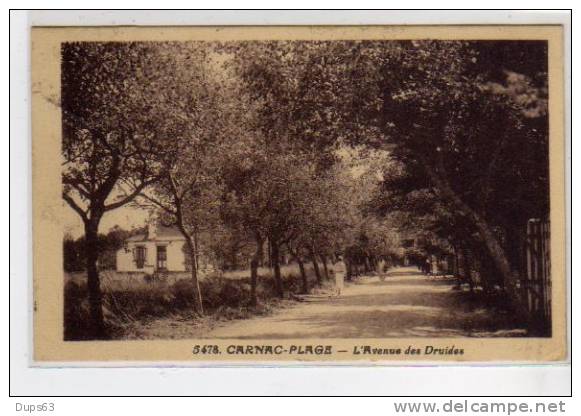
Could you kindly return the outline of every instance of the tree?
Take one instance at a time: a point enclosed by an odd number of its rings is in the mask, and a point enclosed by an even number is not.
[[[157,122],[163,119],[163,112],[153,97],[158,95],[156,78],[160,70],[154,66],[164,64],[151,59],[156,50],[152,45],[141,43],[83,43],[64,43],[61,50],[62,58],[62,80],[61,101],[63,125],[62,167],[63,199],[82,219],[85,231],[88,292],[91,315],[91,330],[94,337],[100,338],[105,336],[99,275],[97,265],[99,253],[98,232],[100,221],[105,214],[130,202],[146,187],[158,179],[154,155],[161,151],[157,129]],[[132,191],[125,193],[119,188],[124,181],[130,181],[133,185]]]
[[[300,215],[295,212],[308,197],[312,203],[318,199],[316,186],[306,186],[299,190],[292,183],[310,183],[313,177],[323,174],[336,160],[334,152],[337,148],[339,136],[347,135],[350,129],[338,127],[343,120],[333,104],[340,101],[342,91],[338,68],[339,59],[333,57],[332,44],[327,42],[301,42],[276,41],[233,43],[225,48],[232,56],[231,66],[240,80],[243,91],[254,104],[250,125],[255,133],[256,166],[266,167],[260,159],[267,160],[267,169],[254,169],[255,178],[251,182],[268,190],[265,194],[255,189],[247,194],[266,196],[253,204],[263,221],[253,215],[245,217],[251,225],[257,242],[257,251],[251,264],[255,264],[262,245],[267,238],[272,251],[275,281],[279,296],[283,296],[283,291],[278,256],[281,245],[287,245],[301,265],[304,252],[310,257],[319,281],[321,276],[317,260],[317,245],[321,240],[313,228],[313,222],[299,219]],[[302,176],[297,171],[297,166],[315,170]],[[251,267],[254,283],[257,267]]]
[[[158,154],[159,179],[150,189],[139,193],[140,200],[157,208],[160,219],[165,225],[177,227],[186,240],[188,252],[191,262],[191,276],[194,288],[194,306],[197,314],[204,315],[203,298],[200,288],[198,266],[200,236],[204,231],[211,232],[219,227],[219,214],[221,190],[220,180],[221,160],[226,150],[225,141],[238,132],[231,129],[236,127],[231,119],[233,115],[227,112],[229,97],[225,94],[218,78],[211,76],[212,57],[211,50],[201,48],[195,44],[179,44],[164,48],[170,52],[176,66],[164,80],[163,90],[169,92],[166,113],[172,117],[162,125],[165,138],[166,151]],[[135,183],[130,187],[135,190]]]
[[[375,63],[376,70],[365,69],[358,72],[358,80],[367,80],[369,87],[376,89],[367,102],[378,101],[377,111],[363,115],[370,123],[381,128],[384,138],[376,141],[377,147],[387,142],[395,146],[391,149],[394,159],[401,161],[418,181],[416,186],[428,187],[474,230],[508,289],[513,291],[516,283],[515,268],[505,242],[512,240],[499,233],[499,228],[508,231],[508,223],[521,224],[524,214],[547,212],[542,206],[548,194],[545,172],[547,167],[546,90],[543,86],[544,74],[534,74],[537,84],[522,81],[532,78],[498,70],[492,71],[480,54],[491,53],[494,49],[517,50],[522,46],[514,43],[499,43],[483,46],[479,43],[438,41],[396,42],[383,49],[376,44],[370,44],[362,59]],[[546,53],[546,43],[527,46],[541,56]],[[510,208],[512,202],[521,207],[520,215]],[[519,86],[515,86],[515,79],[521,81]],[[542,202],[536,204],[530,197]],[[527,189],[532,183],[534,191]],[[510,59],[504,61],[510,66]]]
[[[546,156],[546,136],[541,128],[535,128],[531,122],[532,115],[543,119],[543,88],[529,88],[528,101],[510,98],[510,79],[506,80],[509,88],[498,88],[486,67],[480,64],[479,50],[469,42],[427,41],[407,42],[396,42],[386,47],[371,42],[360,51],[361,61],[367,64],[356,74],[353,91],[358,100],[366,99],[357,91],[363,91],[371,97],[366,101],[376,103],[376,111],[357,114],[382,130],[383,136],[374,145],[391,144],[393,158],[400,161],[420,179],[419,185],[423,187],[427,180],[431,189],[474,229],[498,272],[509,290],[513,290],[516,283],[514,269],[497,228],[510,221],[511,210],[503,204],[512,199],[507,194],[515,191],[509,185],[514,177],[522,178],[524,171],[539,192],[531,192],[519,183],[514,183],[520,194],[521,204],[535,195],[547,194],[543,178],[547,163],[540,155]],[[525,166],[538,161],[541,179]],[[532,203],[527,207],[528,212],[539,211]],[[517,150],[526,146],[530,150],[524,154]],[[541,52],[546,45],[538,44],[536,49]],[[537,124],[546,126],[546,120]]]
[[[213,169],[216,168],[214,149],[215,142],[193,137],[189,140],[181,141],[178,146],[173,142],[175,154],[162,170],[160,179],[149,192],[141,192],[140,197],[158,208],[159,218],[162,223],[167,226],[175,226],[185,238],[189,257],[191,261],[191,277],[194,289],[194,307],[197,314],[204,315],[203,299],[199,284],[198,261],[199,256],[200,234],[204,231],[216,226],[218,219],[218,205],[220,188],[215,179]]]
[[[291,241],[296,231],[297,222],[306,206],[305,201],[308,184],[308,166],[298,156],[288,152],[265,157],[261,150],[256,148],[243,159],[235,158],[243,163],[229,165],[227,183],[230,190],[228,216],[230,223],[242,223],[256,241],[256,251],[251,261],[251,278],[252,296],[251,303],[256,303],[257,267],[262,254],[263,246],[267,239],[272,251],[271,256],[276,290],[279,297],[284,297],[284,289],[280,269],[280,249]]]
[[[124,230],[117,225],[106,234],[99,233],[97,239],[97,244],[99,255],[98,261],[99,269],[115,269],[116,261],[115,255],[116,251],[122,247],[126,238],[133,234],[132,232]],[[74,240],[70,234],[66,234],[63,241],[64,270],[67,272],[75,272],[86,271],[86,240],[84,235]]]

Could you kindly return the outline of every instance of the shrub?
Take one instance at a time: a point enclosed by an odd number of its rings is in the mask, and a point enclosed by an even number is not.
[[[200,282],[200,289],[203,295],[203,303],[205,310],[209,312],[214,311],[221,307],[230,307],[237,308],[247,306],[250,296],[250,286],[246,279],[234,280],[226,279],[219,276],[209,276]],[[193,301],[194,293],[193,282],[189,279],[184,279],[178,281],[171,286],[172,293],[176,307],[193,308]]]
[[[64,340],[80,340],[87,339],[86,325],[89,320],[89,306],[86,297],[86,288],[73,281],[69,281],[65,284],[64,293]]]
[[[281,277],[285,294],[286,293],[291,293],[298,294],[302,292],[302,284],[300,276],[292,272],[289,273]],[[260,288],[259,293],[265,299],[276,297],[276,286],[275,281],[273,276],[269,275],[262,277],[259,284]]]
[[[120,279],[104,275],[102,281],[104,318],[112,336],[118,333],[122,335],[123,328],[132,323],[177,314],[190,314],[194,308],[194,289],[192,279],[184,278],[171,283],[166,279],[147,275],[142,278],[130,278],[126,276]],[[224,278],[219,272],[205,277],[199,282],[206,314],[211,315],[218,319],[238,319],[245,318],[252,314],[267,314],[270,310],[272,301],[277,298],[273,276],[269,274],[260,277],[258,287],[259,305],[255,307],[249,306],[251,288],[249,276],[241,275],[235,279]],[[71,279],[66,280],[64,296],[65,304],[64,312],[65,330],[64,336],[66,340],[77,340],[88,339],[86,324],[90,319],[85,278]],[[302,288],[300,276],[291,272],[282,276],[285,293],[300,293]]]

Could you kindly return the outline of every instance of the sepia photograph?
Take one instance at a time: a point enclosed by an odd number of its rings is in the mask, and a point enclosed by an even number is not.
[[[39,360],[319,360],[557,360],[565,357],[565,304],[563,174],[562,77],[558,27],[523,27],[521,32],[448,27],[447,31],[426,28],[413,30],[274,28],[253,32],[252,28],[156,29],[33,29],[33,172],[35,180],[35,257],[51,267],[35,266],[35,341]],[[183,351],[173,356],[161,346],[173,343]]]

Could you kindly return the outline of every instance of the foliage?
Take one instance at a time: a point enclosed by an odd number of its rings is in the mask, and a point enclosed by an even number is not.
[[[127,231],[117,225],[109,230],[106,234],[98,233],[98,252],[100,253],[98,262],[100,270],[114,270],[116,267],[116,253],[123,245],[127,238],[143,231],[141,228],[134,229]],[[73,272],[86,271],[86,261],[85,257],[86,245],[86,239],[84,235],[74,240],[71,236],[66,234],[63,242],[64,272]]]
[[[117,208],[129,202],[139,191],[124,195],[117,187],[125,181],[135,182],[140,190],[154,179],[156,165],[151,156],[163,150],[158,138],[172,129],[179,129],[179,120],[169,120],[162,107],[172,100],[171,93],[163,88],[163,69],[167,69],[172,65],[170,52],[146,43],[96,43],[77,42],[62,44],[62,92],[61,103],[63,118],[63,197],[79,214],[84,221],[102,216],[104,212]]]
[[[136,322],[145,322],[149,320],[171,316],[181,316],[185,319],[194,319],[192,313],[194,309],[194,287],[191,279],[180,279],[172,283],[160,280],[132,277],[126,277],[122,284],[118,282],[106,284],[103,291],[103,304],[109,337],[115,338],[124,336],[123,331],[130,324]],[[240,319],[269,310],[277,296],[272,275],[267,274],[260,277],[263,284],[259,292],[260,304],[256,307],[249,305],[250,284],[248,277],[236,279],[225,278],[220,275],[208,276],[200,281],[201,289],[204,294],[204,307],[207,314],[213,319]],[[65,340],[91,339],[92,335],[87,330],[86,321],[89,317],[89,310],[86,285],[83,281],[70,279],[65,283],[64,300]],[[283,276],[286,288],[293,293],[300,293],[299,278],[291,272]]]
[[[221,303],[233,307],[255,304],[261,293],[276,290],[278,297],[301,286],[298,279],[285,279],[280,272],[281,250],[288,250],[297,263],[313,262],[314,268],[341,253],[353,264],[372,269],[379,258],[396,260],[402,253],[403,239],[414,239],[413,257],[473,253],[473,266],[488,282],[514,289],[519,258],[519,232],[529,217],[545,217],[549,211],[546,42],[394,41],[368,41],[260,41],[213,43],[182,42],[72,43],[63,45],[63,198],[84,219],[89,240],[98,254],[104,246],[97,235],[100,218],[108,211],[131,202],[150,208],[162,223],[178,227],[186,239],[192,264],[192,282],[170,289],[172,302],[202,311]],[[251,267],[250,280],[244,284],[198,281],[196,259],[203,254],[219,269]],[[257,273],[267,242],[273,262],[273,280],[259,280]],[[66,253],[78,250],[82,242],[65,241]],[[66,257],[67,267],[77,268],[79,255]],[[165,308],[163,298],[155,308]]]

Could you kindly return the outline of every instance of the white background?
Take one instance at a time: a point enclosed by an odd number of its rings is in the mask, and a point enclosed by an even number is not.
[[[94,368],[42,369],[29,367],[30,329],[29,315],[31,268],[30,194],[29,55],[29,25],[174,24],[194,25],[207,24],[413,24],[494,23],[568,23],[568,16],[562,12],[517,12],[389,11],[247,12],[185,11],[173,12],[150,11],[98,12],[12,12],[10,22],[10,151],[5,150],[3,169],[10,164],[10,236],[11,328],[10,391],[12,395],[335,395],[456,395],[568,395],[571,389],[569,365],[534,366],[373,367],[291,368],[159,368],[155,369],[117,368]],[[116,412],[144,411],[148,414],[173,412],[188,413],[219,413],[284,414],[311,411],[346,414],[365,411],[393,414],[392,399],[373,399],[364,403],[356,399],[334,399],[323,404],[300,403],[305,409],[265,398],[259,403],[246,399],[237,404],[221,401],[210,403],[206,398],[193,403],[186,399],[36,399],[10,398],[1,406],[10,414],[15,414],[15,403],[35,403],[54,401],[59,414]],[[53,7],[76,7],[77,2],[50,2]],[[102,1],[91,6],[102,7],[119,6],[121,2]],[[507,7],[509,2],[487,2],[486,6]],[[552,1],[550,7],[571,7],[564,2]],[[157,3],[141,1],[140,7],[157,7]],[[4,239],[3,264],[8,264],[6,242]],[[8,318],[5,314],[3,333],[8,334]],[[542,2],[527,1],[525,6],[546,5]],[[459,5],[440,1],[439,6],[455,7]],[[566,50],[570,50],[568,25],[566,35]],[[162,5],[180,7],[176,2],[165,1]],[[7,344],[2,342],[4,357],[8,357]],[[8,217],[5,204],[0,207],[4,218]],[[334,7],[348,7],[352,5],[333,2]],[[572,411],[574,404],[567,399],[567,411]],[[431,2],[423,2],[415,7],[429,7]],[[2,181],[3,195],[7,194],[6,181]],[[8,234],[8,227],[2,222],[4,235]],[[27,7],[26,1],[14,7]],[[2,393],[8,392],[8,386],[2,386]],[[566,92],[570,90],[568,73]],[[293,2],[292,6],[301,6],[300,2]],[[249,6],[270,6],[244,3]],[[4,287],[8,295],[7,278]],[[367,6],[363,1],[356,6]]]

